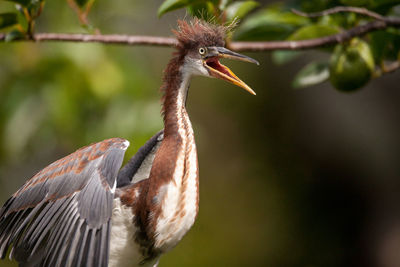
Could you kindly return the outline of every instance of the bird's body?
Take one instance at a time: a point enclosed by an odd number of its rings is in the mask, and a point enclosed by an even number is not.
[[[179,42],[178,51],[168,65],[164,75],[163,98],[164,129],[151,138],[125,166],[120,170],[124,154],[130,142],[119,138],[110,139],[85,147],[54,163],[45,168],[32,178],[6,202],[0,212],[0,257],[4,258],[11,247],[10,258],[15,258],[23,266],[109,266],[113,267],[134,266],[156,266],[161,255],[175,247],[182,238],[193,225],[198,212],[199,202],[199,180],[197,154],[193,129],[185,105],[191,76],[196,75],[214,76],[225,79],[246,89],[251,90],[227,68],[218,62],[218,57],[229,57],[255,62],[249,58],[232,52],[223,48],[224,31],[222,27],[213,26],[200,21],[196,21],[191,24],[180,22],[180,31],[176,33]]]

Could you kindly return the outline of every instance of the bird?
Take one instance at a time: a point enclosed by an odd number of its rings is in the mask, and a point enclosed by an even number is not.
[[[7,255],[18,262],[19,266],[46,267],[86,266],[90,267],[107,266],[113,267],[136,266],[157,266],[161,255],[173,249],[194,224],[199,208],[199,171],[194,132],[186,108],[186,102],[191,77],[196,75],[222,79],[240,87],[254,95],[254,91],[240,79],[226,66],[220,63],[220,58],[225,58],[259,64],[256,60],[225,48],[225,39],[230,27],[218,25],[199,19],[193,19],[189,21],[178,20],[178,27],[173,32],[177,40],[174,53],[165,70],[161,90],[163,95],[161,104],[164,127],[143,145],[131,159],[121,168],[126,150],[130,142],[121,138],[112,138],[86,146],[63,158],[50,164],[24,183],[22,187],[7,200],[0,210],[0,256],[3,260]]]

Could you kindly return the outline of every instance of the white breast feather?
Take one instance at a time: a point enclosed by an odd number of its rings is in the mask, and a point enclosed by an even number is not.
[[[134,216],[131,211],[131,207],[123,206],[119,198],[115,198],[114,201],[113,206],[112,223],[110,241],[110,248],[109,267],[128,267],[139,266],[139,263],[144,259],[139,252],[139,247],[134,241],[135,233],[137,229],[133,224]]]

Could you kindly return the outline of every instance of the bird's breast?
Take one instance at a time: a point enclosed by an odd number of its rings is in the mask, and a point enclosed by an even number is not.
[[[115,198],[113,204],[112,225],[111,229],[110,242],[109,267],[119,267],[152,266],[157,262],[158,258],[154,259],[151,261],[147,261],[143,264],[145,257],[142,252],[140,245],[134,241],[139,229],[134,223],[135,217],[132,211],[132,207],[127,206],[122,204],[120,198]]]

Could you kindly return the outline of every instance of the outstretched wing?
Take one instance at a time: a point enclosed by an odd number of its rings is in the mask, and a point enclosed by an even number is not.
[[[11,247],[10,258],[14,258],[23,266],[47,266],[51,267],[60,266],[108,266],[109,238],[113,200],[118,170],[121,166],[125,151],[129,144],[125,139],[113,138],[83,148],[49,165],[25,183],[3,206],[0,211],[0,257],[4,258]]]

